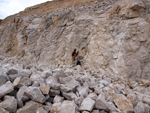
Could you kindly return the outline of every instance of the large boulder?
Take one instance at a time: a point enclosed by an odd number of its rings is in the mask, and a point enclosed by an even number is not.
[[[14,92],[14,87],[12,83],[9,81],[4,84],[5,85],[0,86],[0,98],[1,98],[5,95],[11,93],[13,90]]]
[[[10,96],[5,96],[4,99],[4,101],[0,103],[0,108],[4,108],[5,109],[11,113],[15,113],[17,109],[17,101],[14,97]]]

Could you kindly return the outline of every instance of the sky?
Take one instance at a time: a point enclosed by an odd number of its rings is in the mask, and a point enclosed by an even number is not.
[[[38,4],[43,3],[47,1],[51,1],[49,0],[0,0],[0,19],[2,19],[6,18],[6,17],[14,14],[24,10],[26,7],[32,6]]]

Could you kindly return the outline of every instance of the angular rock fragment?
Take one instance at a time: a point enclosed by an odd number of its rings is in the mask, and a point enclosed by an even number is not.
[[[80,111],[85,111],[83,110],[90,111],[90,113],[93,109],[95,104],[95,100],[93,100],[90,98],[85,98],[82,103],[80,107]]]
[[[147,96],[147,95],[143,97],[142,102],[148,104],[150,107],[150,96]]]
[[[127,99],[129,99],[132,103],[134,108],[136,106],[139,100],[137,95],[131,93],[127,95]]]
[[[74,80],[73,80],[69,82],[65,85],[62,84],[60,88],[62,92],[63,91],[64,92],[75,91],[75,89],[78,85],[79,87],[79,82],[78,82]]]
[[[23,86],[30,86],[32,84],[31,80],[27,77],[19,77],[15,79],[13,83],[14,86],[18,88],[21,88]]]
[[[25,90],[25,94],[33,100],[33,101],[41,103],[44,103],[46,100],[45,96],[43,95],[40,89],[41,88],[35,87],[30,86],[27,90],[26,92]]]
[[[120,110],[127,112],[133,112],[133,105],[131,101],[125,97],[121,95],[120,95],[116,96],[116,98],[114,100],[115,103]]]
[[[110,105],[106,102],[106,101],[104,97],[100,95],[96,100],[95,104],[95,108],[99,109],[100,110],[110,111],[108,106]]]
[[[38,81],[34,81],[32,85],[34,87],[39,87],[40,85]]]
[[[0,113],[10,113],[8,111],[2,108],[0,108]]]
[[[46,86],[41,86],[40,89],[41,90],[43,94],[49,94],[50,88],[50,86],[48,85],[44,85]]]
[[[87,96],[89,92],[89,88],[87,87],[81,87],[77,88],[79,92],[79,95],[83,97],[86,97]]]
[[[150,80],[146,79],[142,79],[141,81],[143,85],[144,84],[146,86],[150,86]]]
[[[87,96],[90,98],[94,100],[96,100],[98,98],[96,94],[95,93],[91,93]]]
[[[59,103],[54,103],[52,106],[51,113],[56,113],[58,109],[61,105],[60,101]]]
[[[60,113],[76,113],[77,106],[76,105],[73,101],[64,101],[58,109],[57,112]]]
[[[72,76],[68,76],[70,77],[66,77],[64,78],[60,77],[59,80],[61,84],[66,84],[74,79]]]
[[[43,105],[32,101],[31,101],[27,103],[26,104],[24,107],[17,110],[17,113],[36,113],[37,108],[43,107]]]
[[[60,94],[60,90],[51,89],[50,91],[50,95],[53,96],[59,95]]]
[[[63,102],[64,98],[65,97],[61,97],[57,95],[56,95],[53,101],[53,103]]]
[[[134,112],[137,113],[144,113],[145,109],[145,107],[143,103],[142,102],[138,102],[138,103],[135,107]]]
[[[80,106],[82,102],[84,99],[83,97],[77,97],[75,100],[75,104],[79,106]]]
[[[32,74],[31,70],[27,69],[20,69],[19,72],[20,75],[26,77],[30,77],[31,73]]]
[[[25,95],[25,91],[29,90],[28,89],[28,87],[26,86],[22,86],[17,93],[16,97],[17,95],[17,100],[20,102],[25,101],[29,99],[30,98]]]
[[[30,77],[30,78],[32,82],[37,81],[40,85],[41,86],[46,85],[45,82],[45,80],[38,74],[32,74]]]
[[[60,85],[57,81],[53,76],[49,76],[46,80],[47,86],[48,84],[51,88],[55,89],[59,89],[60,87]]]
[[[5,96],[4,99],[4,101],[0,103],[0,108],[4,108],[5,109],[11,113],[15,113],[17,109],[17,101],[14,97],[10,96]]]
[[[5,95],[11,93],[13,90],[14,92],[14,87],[12,83],[9,81],[4,84],[5,85],[0,86],[0,98],[1,98]]]
[[[21,76],[20,74],[16,74],[12,75],[8,75],[9,80],[12,82],[18,77],[22,77]]]
[[[41,77],[44,79],[46,79],[50,76],[52,76],[52,71],[50,70],[45,70],[47,71],[43,71],[41,74]]]
[[[74,100],[78,97],[72,92],[67,93],[63,92],[63,96],[68,100]]]
[[[18,70],[17,69],[12,67],[12,68],[9,69],[7,73],[9,75],[13,75],[18,74]]]
[[[58,81],[60,76],[60,78],[62,78],[67,77],[65,73],[60,69],[59,68],[54,70],[53,71],[53,77],[55,77]]]

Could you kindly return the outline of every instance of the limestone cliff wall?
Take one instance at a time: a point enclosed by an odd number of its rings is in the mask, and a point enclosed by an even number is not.
[[[73,0],[73,3],[69,4],[69,0],[64,0],[63,4],[68,3],[63,7],[59,4],[61,8],[59,8],[56,10],[46,11],[46,13],[36,12],[34,15],[33,11],[28,11],[26,8],[25,12],[21,12],[2,21],[0,27],[0,55],[3,56],[13,58],[16,62],[26,64],[30,64],[35,63],[39,65],[45,65],[49,66],[56,65],[70,65],[72,61],[71,54],[75,47],[80,51],[79,57],[83,66],[88,70],[92,70],[99,71],[100,73],[131,77],[135,77],[150,78],[150,2],[147,0],[111,0],[85,1],[81,4],[78,0]],[[53,4],[56,2],[60,2],[56,0]],[[33,15],[27,15],[28,13]],[[38,8],[34,10],[38,10]]]

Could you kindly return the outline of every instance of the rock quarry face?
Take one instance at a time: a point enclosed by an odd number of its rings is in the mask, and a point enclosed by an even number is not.
[[[55,0],[27,8],[23,11],[17,14],[10,16],[3,20],[0,20],[0,113],[150,113],[150,0],[67,0]],[[75,48],[80,51],[77,59],[81,61],[81,65],[71,65],[72,61],[72,53]]]
[[[27,8],[24,11],[17,14],[9,17],[1,21],[0,30],[0,55],[8,58],[13,59],[14,62],[21,63],[25,65],[33,64],[42,65],[46,65],[50,67],[64,65],[70,65],[72,61],[71,52],[76,48],[79,52],[79,58],[81,62],[82,66],[89,70],[99,71],[99,73],[116,75],[120,76],[149,78],[150,72],[150,37],[150,2],[147,0],[103,0],[91,1],[93,0],[81,1],[75,0],[71,1],[65,0],[60,1],[55,1],[43,3],[43,4]]]

